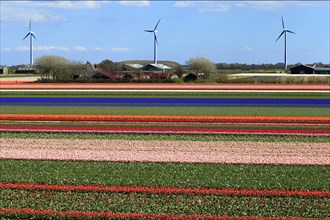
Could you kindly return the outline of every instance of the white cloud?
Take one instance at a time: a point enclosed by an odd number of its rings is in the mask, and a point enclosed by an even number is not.
[[[17,51],[22,52],[30,50],[30,48],[26,46],[20,46],[16,48]]]
[[[272,10],[281,9],[285,8],[288,2],[282,1],[246,1],[242,2],[239,2],[235,3],[235,6],[238,7],[249,7],[260,10]]]
[[[106,51],[106,49],[98,47],[96,47],[91,50],[98,51]]]
[[[244,47],[240,50],[249,52],[252,51],[256,50],[252,47],[250,46],[246,46]]]
[[[289,6],[294,6],[298,9],[302,7],[310,7],[324,5],[325,7],[329,7],[329,3],[326,1],[268,1],[213,1],[209,1],[205,0],[201,1],[186,1],[176,1],[173,3],[173,7],[180,8],[195,8],[197,12],[204,13],[218,12],[221,13],[226,12],[230,10],[235,7],[240,8],[248,8],[258,10],[264,10],[268,11],[273,10],[281,10],[285,9]]]
[[[69,47],[61,46],[52,46],[43,45],[39,46],[34,46],[33,49],[35,51],[59,51],[68,52],[73,51],[68,48]],[[77,46],[72,49],[75,51],[80,52],[84,52],[90,50],[86,48],[87,47],[81,46]],[[20,46],[15,49],[15,50],[21,52],[29,51],[31,49],[27,46]],[[128,51],[128,48],[113,48],[112,50],[114,51],[121,52]],[[92,49],[91,50],[96,51],[106,51],[106,49],[100,47],[96,47]],[[4,48],[3,51],[12,51],[12,49],[8,48]]]
[[[226,12],[230,10],[230,6],[229,5],[217,4],[210,4],[208,5],[203,7],[199,7],[197,10],[197,12],[204,13],[213,12],[217,12],[221,13]]]
[[[115,52],[125,52],[130,50],[127,48],[112,48],[112,51]]]
[[[107,1],[3,1],[1,3],[1,21],[4,22],[13,23],[17,22],[21,23],[23,22],[27,23],[31,19],[36,22],[43,22],[47,21],[58,22],[62,22],[67,20],[67,17],[61,12],[64,10],[95,9],[100,7],[105,4],[111,3]]]
[[[40,51],[46,51],[53,50],[56,48],[53,46],[36,46],[38,47],[34,47],[33,50]]]
[[[87,48],[86,48],[82,46],[78,46],[74,47],[74,51],[75,50],[79,52],[83,52],[87,51]]]
[[[48,46],[45,45],[41,46],[34,46],[33,49],[35,51],[45,51],[56,50],[60,51],[69,52],[70,50],[69,48],[62,46]],[[30,49],[29,47],[25,46],[19,46],[21,47],[17,47],[16,50],[20,52],[29,51]]]
[[[175,3],[174,1],[173,7],[182,8],[192,7],[195,6],[195,2],[189,1],[176,1]]]
[[[39,51],[43,51],[56,50],[68,52],[70,51],[69,48],[65,47],[61,46],[63,47],[53,46],[37,46],[33,48],[34,50]]]
[[[55,47],[56,51],[57,50],[68,52],[70,51],[70,49],[66,47]]]
[[[313,7],[320,6],[329,7],[329,1],[298,1],[294,3],[296,4],[296,6],[301,8],[304,7]]]
[[[21,19],[19,20],[23,22],[23,21],[27,23],[30,19],[34,22],[43,22],[47,21],[58,22],[62,22],[67,20],[65,16],[61,15],[58,15],[45,12],[44,13],[40,12],[36,12],[32,13],[21,13],[16,15],[18,15],[17,19]]]
[[[146,7],[150,6],[150,2],[147,0],[136,0],[134,1],[119,1],[119,4],[123,6],[134,7]]]
[[[174,1],[173,7],[180,8],[192,8],[196,9],[197,12],[202,13],[217,12],[221,13],[226,12],[230,10],[230,6],[228,3],[224,3],[213,1],[176,1],[175,3]]]
[[[26,1],[33,7],[46,8],[50,8],[69,9],[67,10],[74,9],[92,9],[99,8],[104,4],[108,2],[104,1]]]

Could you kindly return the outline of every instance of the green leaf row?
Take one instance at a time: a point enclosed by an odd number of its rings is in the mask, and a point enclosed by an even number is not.
[[[98,114],[102,115],[106,114],[119,115],[189,115],[193,116],[197,115],[212,116],[322,116],[329,117],[329,110],[326,108],[295,108],[263,107],[256,107],[258,108],[250,107],[183,107],[142,107],[108,106],[52,106],[1,106],[1,113],[4,114]]]
[[[2,159],[0,162],[0,168],[1,172],[0,179],[1,182],[17,182],[34,183],[57,184],[93,184],[127,186],[154,186],[177,187],[214,188],[232,188],[271,189],[279,189],[329,190],[330,186],[328,180],[330,173],[329,166],[283,165],[254,165],[232,164],[214,164],[166,163],[120,162],[66,161],[30,160],[12,160]]]
[[[127,193],[90,192],[58,191],[28,190],[5,190],[0,190],[0,202],[2,207],[20,208],[40,210],[76,211],[95,212],[143,213],[144,214],[158,214],[193,215],[244,216],[281,217],[294,217],[317,218],[328,217],[328,212],[327,208],[328,202],[328,198],[322,197],[310,198],[288,197],[274,197],[234,196],[208,195],[172,194]]]

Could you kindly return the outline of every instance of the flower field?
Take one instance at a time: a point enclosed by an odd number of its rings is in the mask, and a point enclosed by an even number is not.
[[[330,186],[328,182],[330,159],[330,93],[327,86],[275,86],[227,85],[223,86],[205,85],[149,85],[51,84],[47,85],[29,84],[1,85],[0,95],[0,154],[2,174],[0,178],[0,214],[1,218],[82,219],[316,219],[329,219]]]
[[[66,90],[75,89],[89,89],[93,90],[98,89],[112,89],[121,90],[125,89],[136,90],[142,89],[151,90],[172,90],[170,89],[179,90],[275,90],[313,90],[329,90],[329,85],[253,85],[249,84],[245,85],[237,84],[239,85],[203,85],[193,84],[195,85],[183,84],[179,85],[175,84],[100,84],[96,83],[86,84],[33,84],[27,84],[17,85],[14,83],[12,84],[5,84],[1,85],[1,89],[5,90],[6,89],[68,89]]]

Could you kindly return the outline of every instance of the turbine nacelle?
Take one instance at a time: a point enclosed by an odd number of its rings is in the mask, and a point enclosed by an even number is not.
[[[28,34],[22,39],[25,40],[28,36],[32,36],[35,40],[36,38],[34,34],[34,32],[28,32]]]
[[[294,34],[295,34],[295,33],[285,28],[283,16],[282,17],[282,24],[283,30],[281,34],[279,36],[276,41],[278,41],[278,40],[284,33],[288,32]]]

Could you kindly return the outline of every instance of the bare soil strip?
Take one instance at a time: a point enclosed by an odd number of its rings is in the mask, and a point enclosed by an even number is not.
[[[300,143],[278,142],[274,143],[262,142],[213,142],[191,141],[138,141],[116,140],[72,140],[50,139],[12,139],[2,138],[0,141],[0,158],[5,159],[35,159],[58,160],[80,160],[103,161],[159,162],[176,162],[199,163],[232,163],[255,164],[292,164],[311,165],[330,165],[330,147],[328,143]]]

